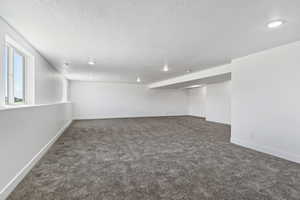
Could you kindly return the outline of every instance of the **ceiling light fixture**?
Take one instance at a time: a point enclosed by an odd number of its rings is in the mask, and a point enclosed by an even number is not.
[[[89,65],[95,65],[97,63],[93,60],[91,58],[88,62]]]
[[[138,82],[142,82],[141,81],[140,77],[137,77],[136,81]]]
[[[166,63],[163,68],[164,73],[165,72],[169,71],[168,65]]]
[[[192,71],[189,69],[187,69],[186,72],[189,73]]]
[[[268,28],[275,28],[279,27],[284,24],[284,21],[282,20],[275,20],[273,21],[272,21],[267,24]]]

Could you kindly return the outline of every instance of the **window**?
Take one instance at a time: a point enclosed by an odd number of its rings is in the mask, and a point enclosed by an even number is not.
[[[4,54],[4,71],[3,69],[4,74],[5,96],[5,105],[19,105],[32,103],[32,95],[33,85],[32,76],[30,76],[30,72],[32,72],[32,59],[33,57],[29,54],[21,47],[10,38],[6,37],[6,42]]]
[[[8,104],[8,48],[9,47],[5,46],[4,57],[4,68],[3,72],[4,76],[4,82],[5,98],[5,104]]]

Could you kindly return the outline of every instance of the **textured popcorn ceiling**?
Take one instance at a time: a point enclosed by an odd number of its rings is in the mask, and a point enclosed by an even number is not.
[[[249,1],[233,0],[222,1],[218,0],[90,0],[0,0],[0,15],[27,38],[55,67],[60,68],[65,61],[72,63],[66,76],[71,79],[108,81],[113,82],[135,82],[136,76],[140,76],[143,82],[152,82],[184,74],[188,67],[194,71],[230,62],[231,59],[243,56],[269,48],[295,41],[300,39],[300,0],[253,0]],[[284,18],[287,22],[282,28],[271,30],[266,27],[266,23],[272,19]],[[164,74],[161,70],[165,61],[169,64],[170,71]],[[87,65],[88,58],[94,58],[97,64],[91,67]]]

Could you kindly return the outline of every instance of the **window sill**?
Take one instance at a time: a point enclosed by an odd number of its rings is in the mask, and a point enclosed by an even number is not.
[[[28,105],[24,104],[22,105],[4,105],[0,107],[0,110],[7,110],[21,108],[33,106],[34,105]]]
[[[18,109],[22,109],[36,107],[49,106],[63,104],[72,103],[69,101],[65,102],[60,102],[48,104],[29,104],[25,105],[27,104],[23,105],[4,105],[0,106],[0,111],[13,110]]]

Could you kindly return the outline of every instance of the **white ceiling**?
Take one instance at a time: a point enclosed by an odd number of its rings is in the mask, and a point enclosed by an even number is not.
[[[92,79],[101,81],[120,82],[135,82],[137,76],[141,77],[142,81],[147,83],[181,75],[189,68],[195,71],[230,62],[231,59],[243,56],[300,39],[300,0],[167,0],[25,0],[0,0],[0,15],[17,30],[56,67],[60,68],[65,61],[71,63],[67,77],[71,79]],[[266,22],[278,18],[286,20],[286,24],[280,28],[271,30],[266,27]],[[166,73],[160,71],[166,61],[169,65],[170,71]],[[95,66],[87,65],[88,58],[93,58],[97,61]]]

